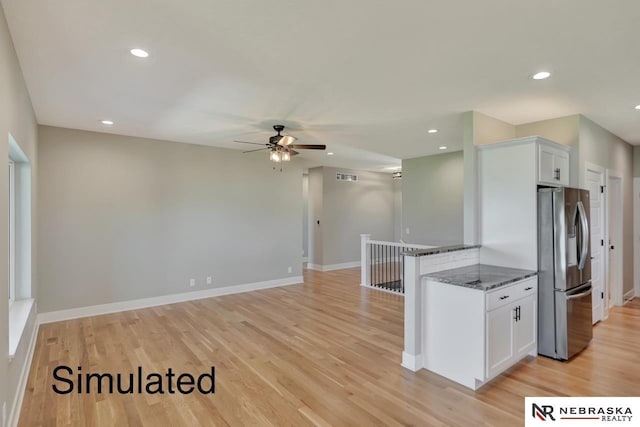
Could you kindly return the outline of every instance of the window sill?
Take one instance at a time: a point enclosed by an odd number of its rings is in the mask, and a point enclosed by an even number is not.
[[[12,302],[9,309],[9,358],[11,359],[14,357],[25,328],[34,303],[34,299],[16,300]]]

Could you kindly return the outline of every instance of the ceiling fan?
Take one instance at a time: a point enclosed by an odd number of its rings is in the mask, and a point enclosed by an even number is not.
[[[320,144],[294,144],[297,138],[287,135],[281,135],[281,133],[285,127],[284,125],[274,125],[273,128],[277,133],[269,138],[269,142],[264,144],[244,141],[233,141],[235,142],[256,145],[264,146],[264,148],[246,151],[242,153],[248,153],[257,151],[268,150],[270,151],[270,160],[274,162],[289,161],[293,155],[299,154],[296,149],[326,150],[326,145]]]

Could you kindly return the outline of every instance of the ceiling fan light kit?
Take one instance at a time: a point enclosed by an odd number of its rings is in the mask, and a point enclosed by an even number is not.
[[[277,163],[282,162],[287,162],[291,160],[291,153],[289,149],[285,147],[275,147],[270,149],[270,154],[269,156],[270,160]]]
[[[265,144],[243,141],[233,141],[235,142],[248,144],[265,146],[267,148],[246,151],[243,153],[247,153],[269,149],[269,159],[273,162],[277,163],[290,161],[292,156],[299,153],[294,149],[326,150],[326,145],[320,144],[309,144],[307,145],[293,144],[297,139],[296,137],[281,134],[285,127],[284,125],[274,125],[273,128],[277,133],[277,134],[269,138],[269,142]]]

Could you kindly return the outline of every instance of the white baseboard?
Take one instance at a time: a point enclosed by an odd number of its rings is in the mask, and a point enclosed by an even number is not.
[[[633,288],[627,292],[623,295],[623,305],[627,303],[633,299],[635,295],[634,293],[634,289]]]
[[[423,368],[424,367],[422,358],[422,354],[415,355],[411,355],[403,351],[402,356],[402,363],[401,365],[405,368],[415,372]]]
[[[386,289],[368,285],[360,284],[360,286],[370,289],[383,292],[389,293],[394,295],[398,295],[404,297],[404,294],[402,293]]]
[[[37,322],[41,324],[119,312],[156,306],[215,297],[283,286],[303,283],[303,276],[295,276],[297,277],[284,278],[246,284],[209,289],[198,291],[175,294],[97,305],[42,313],[38,314]]]
[[[336,270],[360,267],[361,265],[360,261],[354,261],[354,262],[326,265],[322,265],[307,263],[307,269],[309,269],[324,272],[332,271]]]
[[[39,324],[37,314],[34,323],[34,329],[32,332],[28,348],[26,357],[18,383],[15,397],[7,421],[7,427],[16,427],[18,424],[23,400],[29,375],[37,339],[39,328]],[[33,311],[37,311],[37,307],[35,307]]]

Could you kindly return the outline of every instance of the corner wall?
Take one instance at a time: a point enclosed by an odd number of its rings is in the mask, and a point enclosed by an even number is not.
[[[322,265],[330,266],[360,262],[361,254],[360,234],[371,234],[373,240],[393,241],[394,209],[393,181],[391,174],[323,167],[323,207],[324,227],[321,223],[323,235],[322,239],[323,247]],[[354,182],[336,180],[337,173],[355,174],[359,179]]]
[[[264,156],[248,155],[233,150],[75,130],[40,126],[39,221],[38,258],[40,311],[46,312],[274,280],[302,276],[302,168],[293,162],[285,166],[282,173]],[[206,285],[206,276],[213,276],[213,285]],[[193,288],[188,284],[191,278],[197,282]]]
[[[463,151],[403,160],[402,165],[403,170],[402,187],[402,214],[403,240],[412,243],[437,246],[462,243],[464,238],[464,193],[465,175]],[[410,232],[406,233],[408,227]]]
[[[37,297],[37,277],[35,243],[37,234],[36,217],[38,212],[37,199],[37,182],[36,177],[38,168],[37,149],[38,130],[35,115],[5,18],[3,9],[0,5],[0,156],[8,162],[8,135],[11,134],[31,163],[32,185],[31,212],[32,216],[31,237],[32,246],[31,273],[31,297]],[[8,360],[9,348],[9,317],[7,299],[4,299],[4,303],[0,305],[0,412],[4,402],[6,404],[7,417],[18,415],[11,410],[16,402],[21,375],[27,363],[29,343],[35,330],[35,308],[31,313],[13,360]],[[0,174],[0,246],[0,270],[0,294],[7,298],[8,294],[8,236],[8,171],[6,163]],[[7,420],[11,422],[18,420]]]
[[[623,294],[633,289],[634,276],[633,207],[633,164],[634,160],[633,147],[626,142],[587,118],[581,115],[579,133],[580,148],[579,173],[581,187],[585,188],[585,174],[584,165],[588,162],[616,172],[622,177],[623,195],[623,228],[622,233],[625,237],[623,243]]]

